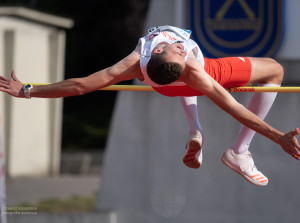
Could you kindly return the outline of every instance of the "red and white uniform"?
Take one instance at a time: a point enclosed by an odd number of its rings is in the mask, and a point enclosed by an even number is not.
[[[246,85],[250,79],[251,73],[251,65],[250,60],[246,57],[233,57],[213,59],[204,58],[202,53],[198,45],[194,41],[190,39],[190,31],[171,26],[161,26],[150,29],[148,35],[139,39],[139,43],[141,46],[140,67],[144,78],[143,82],[148,85],[152,86],[157,92],[166,96],[199,96],[204,94],[191,88],[188,85],[181,81],[176,81],[166,85],[160,85],[152,82],[147,73],[147,65],[151,57],[152,52],[156,45],[162,42],[166,42],[170,44],[175,43],[178,41],[184,46],[184,49],[187,53],[185,60],[187,59],[189,53],[193,53],[203,66],[206,72],[225,88],[237,87]]]
[[[192,51],[204,67],[204,59],[201,51],[197,44],[192,40],[190,38],[190,32],[176,27],[170,26],[161,26],[159,27],[151,28],[148,35],[139,39],[139,43],[141,46],[140,67],[143,74],[144,80],[143,82],[148,85],[155,87],[170,86],[181,86],[186,85],[185,83],[180,81],[176,81],[170,84],[164,85],[160,85],[152,82],[147,73],[147,65],[151,57],[152,52],[155,47],[162,42],[166,42],[170,44],[174,43],[178,41],[184,46],[184,50],[188,53],[185,59],[186,61],[188,54]]]

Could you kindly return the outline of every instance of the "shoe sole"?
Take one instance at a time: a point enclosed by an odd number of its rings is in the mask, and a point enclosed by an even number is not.
[[[227,162],[224,160],[223,161],[223,157],[222,156],[221,160],[224,164],[233,170],[240,175],[249,182],[255,185],[260,186],[262,187],[267,186],[268,183],[267,181],[267,184],[262,184],[258,182],[253,180],[253,179],[249,177],[244,175],[233,167]]]
[[[202,145],[196,140],[191,139],[189,142],[188,148],[186,153],[184,157],[183,158],[183,162],[187,167],[197,169],[198,167],[199,169],[202,164],[202,162],[198,162],[200,161],[196,158],[196,154],[201,151]]]

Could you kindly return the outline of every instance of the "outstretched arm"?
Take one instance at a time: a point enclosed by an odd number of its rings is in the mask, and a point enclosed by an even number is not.
[[[140,57],[139,52],[136,50],[129,55],[114,65],[108,68],[101,70],[90,75],[86,77],[80,78],[75,78],[69,79],[59,82],[53,84],[45,85],[34,86],[30,93],[30,97],[49,98],[55,98],[86,94],[86,93],[109,86],[122,81],[134,79],[140,75],[139,61]],[[15,97],[24,97],[23,85],[19,79],[18,79],[13,71],[10,78],[6,78],[0,75],[0,91],[5,92]]]
[[[240,122],[246,126],[267,137],[273,141],[279,144],[285,151],[298,160],[300,160],[300,146],[295,136],[299,134],[299,129],[296,129],[285,134],[272,127],[258,117],[239,103],[219,84],[209,75],[205,71],[201,65],[198,61],[191,59],[189,65],[188,70],[189,72],[183,76],[183,81],[185,81],[188,85],[197,90],[200,91],[212,100],[216,104]]]

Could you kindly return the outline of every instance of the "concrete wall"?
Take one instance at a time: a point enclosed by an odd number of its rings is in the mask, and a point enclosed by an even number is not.
[[[29,100],[13,98],[1,93],[0,98],[1,116],[3,120],[4,146],[6,153],[6,165],[8,175],[12,177],[29,175],[33,176],[40,175],[45,175],[58,173],[59,169],[60,157],[62,106],[62,99],[49,100],[41,99],[33,99]],[[28,19],[25,14],[32,15],[36,12],[29,10],[18,11],[19,8],[7,8],[7,10],[0,8],[0,13],[5,15],[0,17],[0,73],[5,76],[9,76],[13,68],[21,81],[32,83],[48,83],[61,80],[63,79],[63,72],[65,41],[65,33],[63,29],[49,24],[42,23],[38,20]],[[4,14],[7,11],[12,12],[8,15]]]
[[[184,222],[222,222],[226,223],[239,222],[298,222],[297,210],[300,204],[300,195],[292,192],[300,185],[300,179],[298,178],[299,162],[285,154],[280,147],[261,135],[256,135],[251,146],[251,151],[257,166],[269,179],[269,185],[263,188],[252,185],[222,163],[220,159],[223,152],[234,140],[239,128],[239,123],[220,109],[205,97],[199,97],[199,115],[205,133],[204,156],[203,166],[199,169],[195,170],[187,168],[182,162],[187,136],[187,126],[178,99],[163,97],[153,92],[124,92],[119,96],[107,148],[100,190],[98,210],[115,210],[121,223]],[[266,121],[284,132],[300,125],[300,113],[299,94],[280,94]],[[250,95],[242,93],[234,93],[235,97],[246,105]]]
[[[300,196],[296,192],[296,188],[300,186],[299,169],[299,162],[285,154],[278,145],[260,135],[256,135],[251,146],[251,151],[257,166],[269,179],[269,185],[263,188],[252,185],[220,162],[223,151],[232,144],[239,130],[239,123],[220,109],[205,97],[198,97],[198,107],[200,120],[205,134],[204,155],[203,166],[199,169],[195,170],[185,167],[182,160],[188,135],[186,122],[178,99],[163,97],[154,92],[123,92],[119,94],[115,109],[106,151],[99,196],[98,209],[103,210],[111,209],[115,210],[118,216],[118,222],[127,223],[150,223],[155,222],[174,223],[222,222],[226,223],[251,222],[298,222],[298,208],[300,204]],[[271,111],[266,120],[270,124],[284,132],[300,126],[300,95],[296,93],[281,93],[278,97]],[[296,73],[298,69],[297,61],[299,57],[299,50],[293,51],[293,60],[288,53],[297,42],[298,37],[291,37],[299,19],[299,13],[295,10],[300,2],[296,0],[289,0],[286,15],[288,24],[285,38],[278,56],[289,70],[284,81],[299,80],[298,75],[289,80],[290,73]],[[153,0],[151,6],[146,27],[165,24],[176,25],[174,1],[165,1]],[[234,98],[246,105],[252,94],[234,93]],[[292,44],[288,43],[292,39],[296,41]],[[183,4],[184,0],[175,2]],[[288,65],[293,62],[294,68]]]

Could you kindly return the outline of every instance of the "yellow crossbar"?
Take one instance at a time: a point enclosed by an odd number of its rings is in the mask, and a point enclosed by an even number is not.
[[[287,92],[300,92],[300,87],[238,87],[234,88],[226,89],[230,92]]]
[[[238,87],[227,89],[230,92],[300,92],[300,87],[294,86],[296,87],[262,87],[250,86],[248,87]],[[98,90],[118,91],[154,91],[154,90],[151,86],[143,85],[114,85],[103,88]],[[30,83],[33,85],[46,85],[49,83]],[[28,83],[23,83],[26,84]]]

